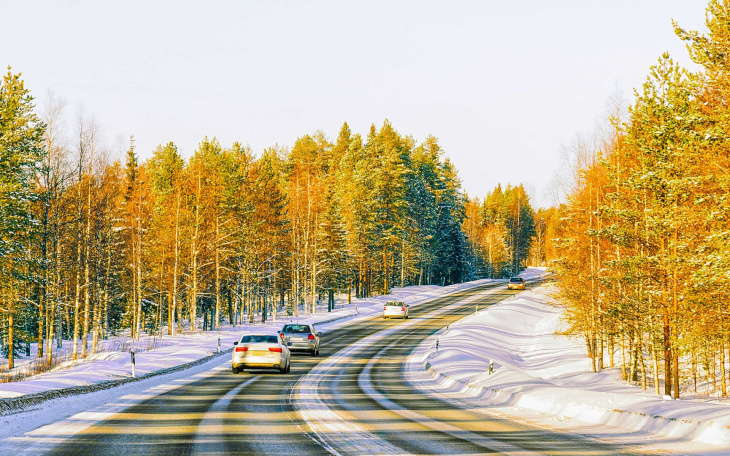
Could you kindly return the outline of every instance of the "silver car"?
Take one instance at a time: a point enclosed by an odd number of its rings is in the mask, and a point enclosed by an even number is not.
[[[248,334],[241,337],[239,341],[234,343],[235,347],[232,353],[232,370],[235,375],[245,369],[278,369],[280,373],[288,373],[290,370],[290,351],[277,335],[261,334]]]
[[[319,356],[320,339],[321,333],[317,332],[315,328],[312,324],[285,324],[279,333],[286,346],[292,351],[303,351],[308,352],[313,356]]]

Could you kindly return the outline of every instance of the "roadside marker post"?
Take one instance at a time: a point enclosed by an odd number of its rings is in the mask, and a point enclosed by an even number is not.
[[[130,351],[132,367],[132,377],[135,377],[136,379],[135,358],[135,353],[134,351]]]

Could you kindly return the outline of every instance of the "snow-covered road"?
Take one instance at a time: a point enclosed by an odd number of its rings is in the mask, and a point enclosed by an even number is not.
[[[665,451],[684,454],[730,454],[730,406],[717,400],[668,400],[621,381],[616,370],[592,374],[582,341],[555,334],[561,329],[560,308],[549,304],[549,291],[537,288],[520,293],[501,303],[485,308],[441,330],[414,349],[406,363],[409,383],[415,388],[475,412],[560,431],[587,434],[602,441],[618,443],[640,451]],[[81,396],[63,397],[0,415],[0,448],[32,454],[60,434],[71,435],[136,403],[197,380],[225,372],[229,354],[183,371],[172,372]],[[381,440],[372,430],[343,409],[333,408],[320,390],[339,365],[359,355],[360,349],[382,340],[392,328],[377,333],[323,360],[301,379],[291,399],[313,431],[320,430],[322,436],[348,429],[348,435],[356,435],[375,452],[394,454],[407,452],[399,445]],[[116,379],[129,379],[130,369],[127,352],[101,355],[88,362],[16,383],[0,385],[0,397],[13,398]],[[360,324],[381,313],[384,300],[401,299],[416,307],[429,300],[490,282],[480,281],[448,287],[412,287],[394,290],[394,294],[364,300],[333,312],[302,317],[300,321],[317,323],[318,330],[329,333]],[[244,331],[263,329],[259,325],[169,339],[165,345],[138,356],[137,375],[151,374],[216,354],[219,335],[225,351]],[[356,381],[373,402],[425,428],[434,423],[428,416],[397,406],[374,386],[371,371],[385,352],[375,351]],[[225,394],[202,418],[200,425],[209,430],[221,427],[220,412],[227,407]],[[533,279],[545,271],[529,268],[523,275]],[[268,329],[275,330],[284,320],[268,323]],[[397,324],[403,330],[416,321],[408,320]],[[519,453],[520,449],[501,447],[504,452]],[[195,448],[202,448],[207,441],[201,439]],[[322,437],[318,444],[328,445],[326,438]],[[440,309],[429,316],[439,316]]]

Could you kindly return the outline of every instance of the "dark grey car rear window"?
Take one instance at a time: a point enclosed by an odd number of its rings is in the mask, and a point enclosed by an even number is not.
[[[307,334],[311,333],[311,331],[308,325],[285,325],[283,329],[283,333],[284,332],[303,334]]]
[[[278,336],[260,335],[246,335],[248,336],[243,336],[240,342],[243,343],[267,343],[278,344]]]

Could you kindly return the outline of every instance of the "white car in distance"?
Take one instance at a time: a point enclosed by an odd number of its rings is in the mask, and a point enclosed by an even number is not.
[[[401,301],[387,301],[384,306],[383,313],[383,319],[392,318],[398,318],[409,319],[409,305]]]

